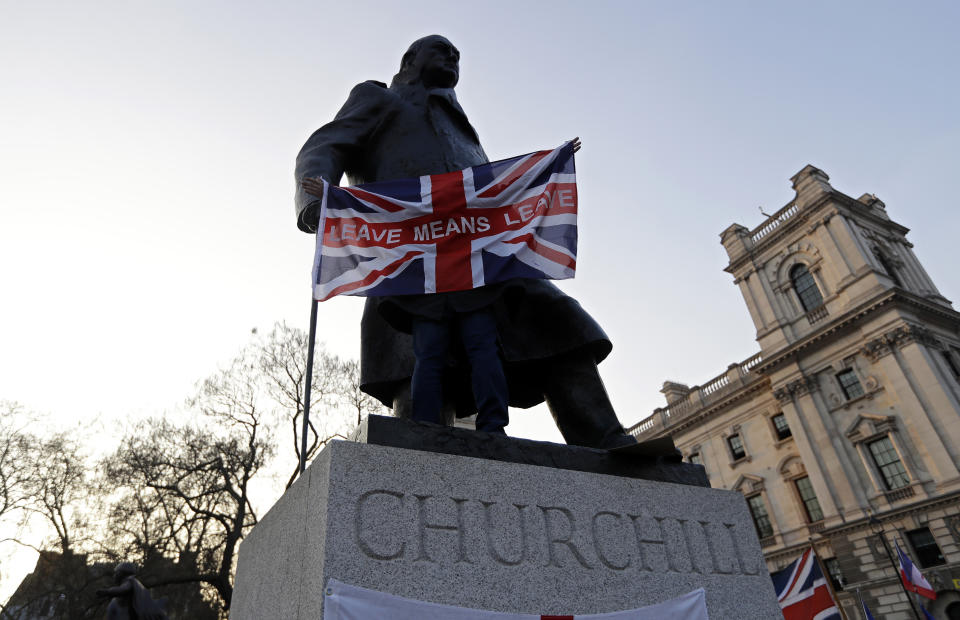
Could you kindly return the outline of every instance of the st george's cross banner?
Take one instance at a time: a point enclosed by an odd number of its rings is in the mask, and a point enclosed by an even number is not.
[[[705,590],[701,588],[679,597],[653,605],[635,609],[597,614],[584,614],[558,615],[498,612],[433,603],[392,595],[387,593],[346,584],[329,578],[325,591],[323,613],[323,620],[365,620],[385,618],[392,620],[665,620],[709,620],[706,604]]]
[[[324,183],[313,270],[314,300],[323,301],[338,295],[376,296],[422,294],[466,290],[515,278],[565,279],[575,277],[577,241],[577,191],[572,140],[553,150],[541,151],[448,173],[341,187]]]

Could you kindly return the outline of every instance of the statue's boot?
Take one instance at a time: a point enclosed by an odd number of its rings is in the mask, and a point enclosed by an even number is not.
[[[595,363],[587,352],[562,356],[551,363],[550,373],[543,378],[543,389],[546,402],[566,443],[593,448],[610,449],[637,444],[636,439],[626,433],[618,419],[610,401]]]
[[[411,382],[408,378],[398,386],[394,394],[393,405],[393,415],[398,418],[412,420],[413,418],[411,387]],[[454,402],[445,398],[442,411],[442,424],[446,426],[453,426],[456,418],[456,410]]]

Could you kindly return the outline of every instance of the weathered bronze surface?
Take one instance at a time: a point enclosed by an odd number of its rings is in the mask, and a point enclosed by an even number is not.
[[[607,448],[635,442],[623,432],[595,367],[613,348],[605,333],[581,305],[547,280],[518,280],[510,283],[509,292],[492,287],[449,294],[416,296],[367,298],[362,320],[361,364],[362,388],[388,406],[400,417],[410,416],[409,383],[414,363],[411,335],[394,328],[383,316],[393,308],[416,309],[443,302],[456,309],[493,303],[510,390],[510,405],[525,408],[546,401],[567,443]],[[298,154],[295,176],[297,220],[300,230],[315,232],[320,200],[304,188],[304,179],[323,178],[336,185],[345,173],[352,184],[451,172],[489,161],[453,90],[459,79],[459,52],[445,37],[433,35],[415,41],[401,59],[401,67],[390,85],[370,80],[356,86],[333,121],[316,130]],[[448,377],[446,394],[455,395],[447,418],[472,414],[474,407],[467,374],[454,364]]]
[[[364,443],[491,460],[657,481],[706,487],[710,486],[703,466],[681,462],[680,455],[668,437],[610,451],[576,446],[564,446],[553,443],[516,438],[381,416],[372,415],[366,419],[358,430],[356,439]]]
[[[106,620],[129,620],[133,619],[148,620],[167,620],[168,617],[163,608],[166,599],[156,600],[152,599],[147,589],[135,576],[137,572],[136,566],[129,562],[121,562],[116,567],[114,573],[114,580],[116,586],[97,590],[97,595],[103,597],[113,597],[107,607]]]

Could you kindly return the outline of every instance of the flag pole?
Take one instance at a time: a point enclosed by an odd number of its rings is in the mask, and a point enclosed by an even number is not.
[[[304,394],[303,417],[299,470],[301,475],[305,470],[307,454],[307,434],[309,426],[309,415],[311,398],[312,378],[316,335],[317,313],[318,304],[313,295],[313,291],[311,289],[311,305],[307,357],[305,389]]]
[[[840,603],[832,583],[832,577],[819,557],[816,550],[815,545],[810,541],[812,552],[822,575],[824,576],[828,590],[843,620],[849,620],[845,611]]]
[[[871,515],[869,523],[871,530],[879,537],[881,542],[895,572],[896,578],[907,598],[908,604],[913,614],[917,620],[922,620],[920,614],[917,610],[910,593],[903,581],[900,574],[899,565],[894,559],[886,538],[886,532],[879,520],[875,515]]]
[[[862,597],[861,589],[858,587],[856,590],[859,603],[860,607],[860,613],[864,618],[864,620],[872,620],[872,613],[868,617],[868,612],[864,604]]]

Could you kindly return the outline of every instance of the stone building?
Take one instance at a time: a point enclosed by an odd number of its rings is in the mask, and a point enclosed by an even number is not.
[[[960,619],[960,410],[960,313],[941,295],[912,250],[905,227],[891,220],[882,201],[870,193],[855,199],[832,188],[825,172],[808,165],[791,179],[797,196],[753,231],[735,223],[720,234],[730,260],[726,270],[740,289],[755,326],[760,352],[701,385],[663,384],[667,405],[629,430],[641,440],[670,434],[688,461],[703,464],[714,487],[739,490],[747,500],[771,571],[784,567],[812,543],[828,570],[849,619],[860,619],[855,596],[858,587],[876,618],[916,618],[893,565],[896,544],[912,558],[940,595],[928,607],[936,618]]]

